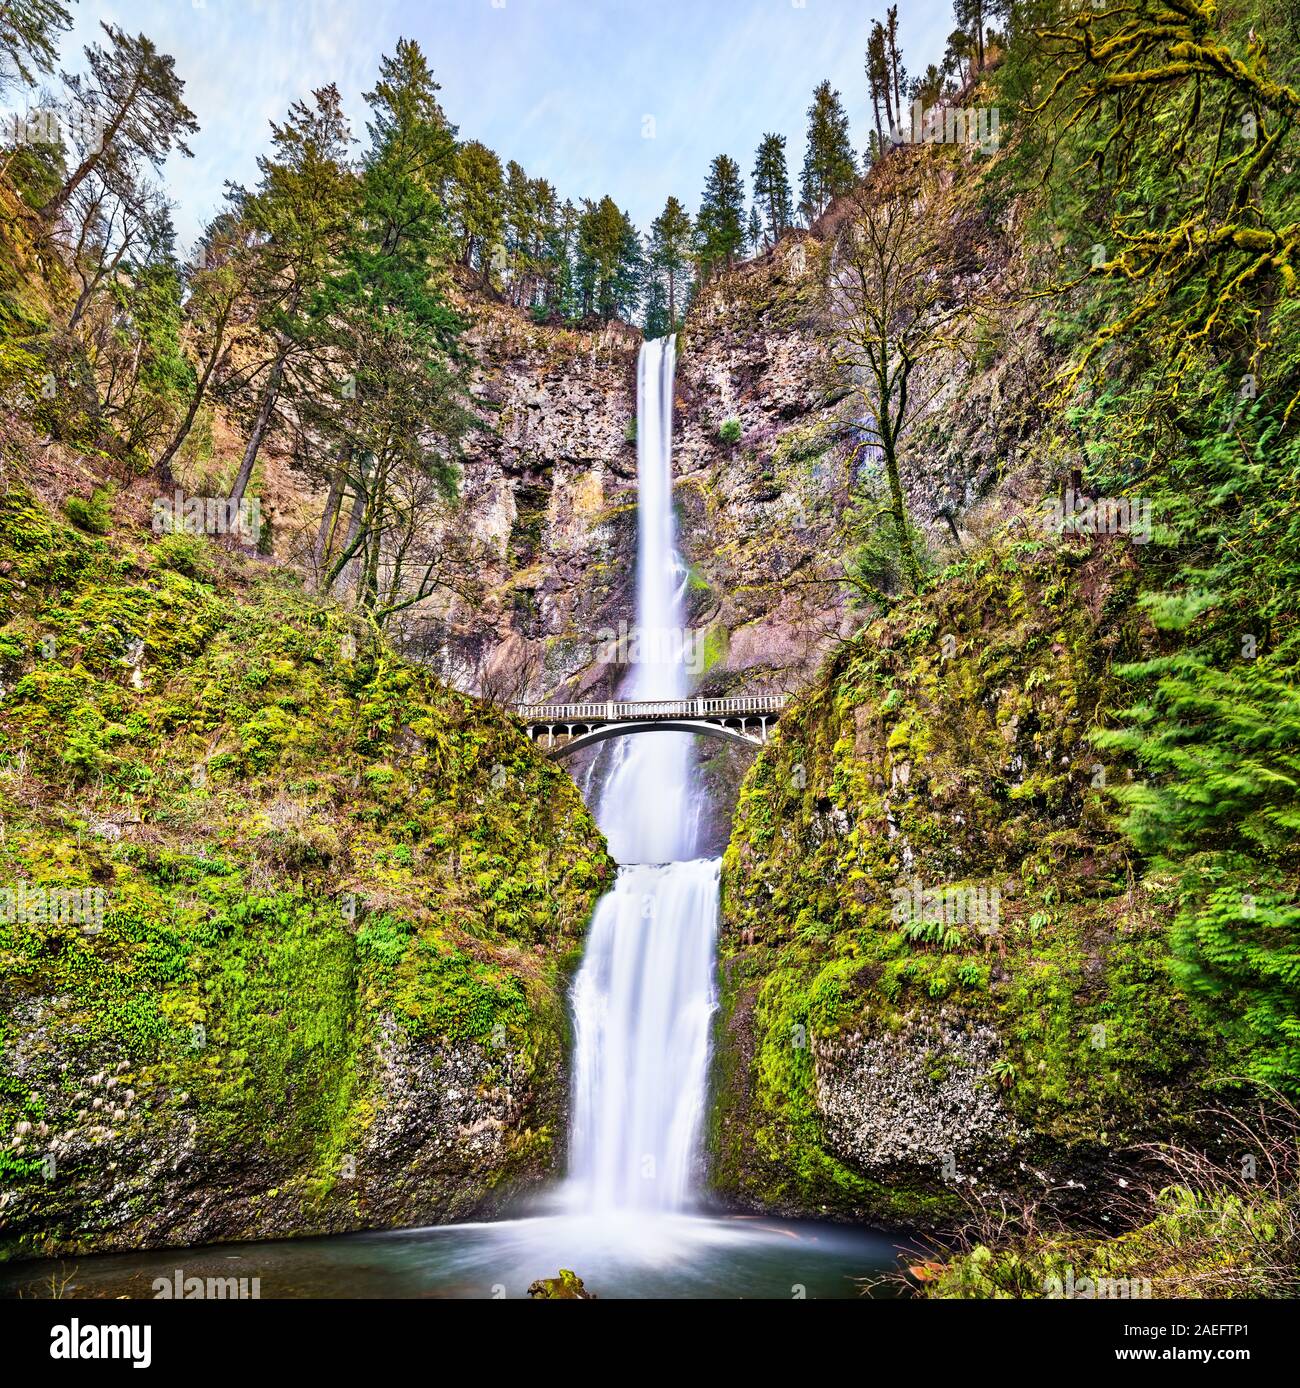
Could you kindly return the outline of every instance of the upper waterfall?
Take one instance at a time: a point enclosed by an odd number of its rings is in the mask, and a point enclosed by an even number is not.
[[[638,365],[638,538],[635,627],[631,666],[622,694],[633,700],[681,699],[689,692],[684,606],[688,572],[677,551],[673,498],[672,455],[675,336],[644,343]],[[688,734],[662,734],[616,743],[615,762],[600,797],[598,817],[616,860],[623,864],[676,862],[695,856],[698,809],[692,787],[693,740]]]

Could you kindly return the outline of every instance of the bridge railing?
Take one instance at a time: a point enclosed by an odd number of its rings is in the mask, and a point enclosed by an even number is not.
[[[746,715],[776,715],[785,707],[790,696],[779,694],[651,701],[611,701],[560,705],[540,704],[520,704],[514,712],[526,723],[547,723],[652,720],[662,718],[713,718]]]

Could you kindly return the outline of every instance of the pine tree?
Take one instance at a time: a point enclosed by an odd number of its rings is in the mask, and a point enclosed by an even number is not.
[[[833,90],[829,81],[824,81],[815,89],[813,102],[808,111],[809,120],[807,149],[801,179],[801,209],[809,223],[820,217],[833,199],[849,191],[856,182],[858,171],[849,136],[849,124],[838,93]]]
[[[351,137],[337,88],[332,85],[315,91],[312,105],[294,102],[284,123],[272,126],[272,155],[259,157],[260,182],[255,194],[239,194],[244,216],[260,243],[250,276],[250,293],[270,352],[250,369],[256,400],[244,455],[229,497],[236,504],[244,496],[264,438],[273,422],[283,392],[294,390],[297,366],[321,344],[323,328],[319,298],[339,268],[358,207],[358,179],[346,164]]]
[[[957,29],[949,35],[943,66],[944,71],[955,76],[959,87],[964,87],[969,74],[966,65],[973,56],[970,37],[964,29]]]
[[[597,316],[606,321],[619,317],[630,321],[640,302],[644,265],[641,238],[630,218],[607,195],[598,202],[584,200],[584,211],[579,219],[577,241],[577,276],[583,316]]]
[[[649,340],[666,336],[676,330],[676,324],[670,315],[664,278],[655,272],[647,276],[644,304],[644,336]]]
[[[670,195],[663,210],[653,223],[648,258],[652,283],[661,283],[664,290],[666,318],[670,331],[675,331],[680,324],[679,309],[684,303],[689,286],[687,282],[691,262],[693,229],[690,216],[677,198]]]
[[[870,158],[873,162],[886,152],[888,139],[896,127],[893,108],[891,76],[886,32],[880,21],[875,21],[870,32],[865,66],[873,112],[875,139]],[[882,104],[886,119],[882,127]]]
[[[109,47],[93,44],[85,48],[89,74],[65,75],[73,128],[81,131],[79,161],[58,192],[40,211],[49,220],[55,219],[84,181],[101,168],[113,168],[119,183],[140,163],[158,168],[173,149],[188,157],[191,153],[184,139],[199,129],[193,113],[182,101],[184,82],[175,75],[173,57],[160,53],[145,35],[131,36],[117,26],[101,23]]]
[[[974,60],[971,71],[983,69],[985,62],[985,50],[984,27],[986,0],[954,0],[954,18],[968,37],[968,53]]]
[[[57,57],[56,44],[58,34],[70,28],[72,23],[70,12],[59,0],[1,0],[0,5],[0,93],[18,84],[35,85],[39,74],[51,74]]]
[[[766,133],[758,147],[753,175],[754,196],[763,218],[769,243],[774,245],[783,233],[793,222],[793,202],[785,154],[786,140],[782,134]]]
[[[372,111],[370,148],[365,159],[359,215],[341,255],[342,266],[321,295],[319,314],[328,345],[309,396],[303,403],[300,460],[329,484],[314,551],[314,570],[327,589],[355,562],[358,600],[380,623],[429,596],[446,576],[446,557],[437,544],[434,518],[454,497],[461,440],[475,426],[458,339],[461,323],[444,296],[442,269],[454,255],[443,198],[451,189],[457,159],[454,135],[436,99],[438,88],[417,45],[402,41],[396,58],[382,60],[380,85],[366,96]],[[336,555],[335,541],[344,498],[351,494],[350,518]],[[325,457],[311,447],[318,438],[325,444]],[[516,178],[530,204],[521,169]]]
[[[551,268],[544,308],[548,314],[554,314],[569,322],[577,321],[581,315],[580,293],[576,273],[578,230],[580,215],[572,200],[567,199],[557,212],[547,238],[547,256]]]
[[[747,227],[747,242],[750,255],[756,255],[763,249],[763,224],[757,206],[752,206]]]
[[[739,166],[728,155],[719,155],[713,160],[696,223],[697,260],[702,280],[707,280],[719,265],[731,266],[745,243],[745,189]]]
[[[252,231],[235,210],[221,213],[206,227],[197,255],[186,276],[186,304],[187,340],[194,346],[198,359],[185,411],[178,426],[156,461],[156,469],[164,486],[171,482],[171,464],[187,439],[225,355],[230,332],[237,313],[246,296],[249,269],[253,253]]]
[[[371,144],[364,162],[366,216],[379,227],[371,236],[374,252],[389,261],[419,267],[444,254],[448,235],[445,199],[455,170],[456,130],[447,120],[436,95],[440,89],[417,42],[400,38],[394,57],[381,57],[379,79],[374,89],[364,96],[372,112],[367,126]]]
[[[894,106],[900,124],[903,118],[903,95],[906,84],[907,74],[901,60],[901,51],[898,40],[898,5],[888,7],[886,25],[887,55],[894,95]]]
[[[504,204],[504,181],[500,160],[494,152],[479,142],[471,141],[461,145],[457,153],[451,201],[452,220],[459,233],[462,263],[490,278],[493,254],[500,242]]]

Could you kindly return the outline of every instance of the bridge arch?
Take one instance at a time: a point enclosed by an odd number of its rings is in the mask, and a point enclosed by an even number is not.
[[[634,723],[620,722],[597,726],[581,733],[570,736],[570,740],[549,749],[551,759],[560,760],[577,751],[618,737],[650,732],[676,732],[698,734],[743,744],[753,749],[763,746],[762,736],[748,734],[741,729],[707,722],[663,720]]]

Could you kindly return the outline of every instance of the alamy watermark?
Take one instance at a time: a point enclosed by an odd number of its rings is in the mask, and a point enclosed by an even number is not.
[[[154,500],[152,508],[152,530],[159,535],[179,531],[193,534],[230,535],[252,544],[259,542],[262,527],[260,503],[257,498],[242,498],[237,502],[227,498],[188,496],[178,489],[172,498],[161,497]]]
[[[998,107],[979,107],[965,108],[937,105],[927,108],[919,98],[912,103],[906,123],[897,123],[891,128],[890,139],[894,145],[931,143],[973,146],[988,155],[1000,147],[1000,112]]]
[[[171,1278],[161,1277],[153,1280],[152,1285],[155,1299],[194,1299],[227,1300],[261,1299],[260,1277],[211,1277],[186,1276],[183,1269],[176,1269]]]
[[[1139,544],[1149,543],[1152,535],[1152,510],[1150,500],[1145,498],[1092,498],[1067,489],[1064,495],[1044,503],[1043,523],[1045,527],[1061,535],[1105,536],[1126,535]]]
[[[16,886],[0,888],[0,924],[68,924],[102,927],[105,910],[106,894],[101,888],[54,888],[19,882]]]
[[[892,889],[890,894],[893,902],[892,920],[897,924],[940,924],[948,926],[969,924],[995,928],[1000,923],[1000,889],[996,887],[968,887],[945,885],[938,887],[926,887],[916,878],[909,885]]]
[[[653,628],[645,630],[631,626],[625,621],[620,621],[617,629],[603,627],[594,636],[600,663],[630,666],[659,665],[668,666],[681,665],[689,674],[700,675],[707,670],[707,643],[704,635],[684,628]]]
[[[1067,1267],[1063,1278],[1055,1275],[1047,1277],[1044,1282],[1045,1297],[1052,1299],[1095,1299],[1118,1300],[1151,1299],[1152,1287],[1149,1279],[1132,1277],[1098,1278],[1085,1277],[1076,1278],[1073,1267]]]
[[[51,107],[33,107],[23,111],[13,110],[0,112],[0,141],[9,147],[43,145],[60,146],[66,139],[77,148],[89,152],[101,148],[107,125],[103,118],[88,109],[64,111]]]

